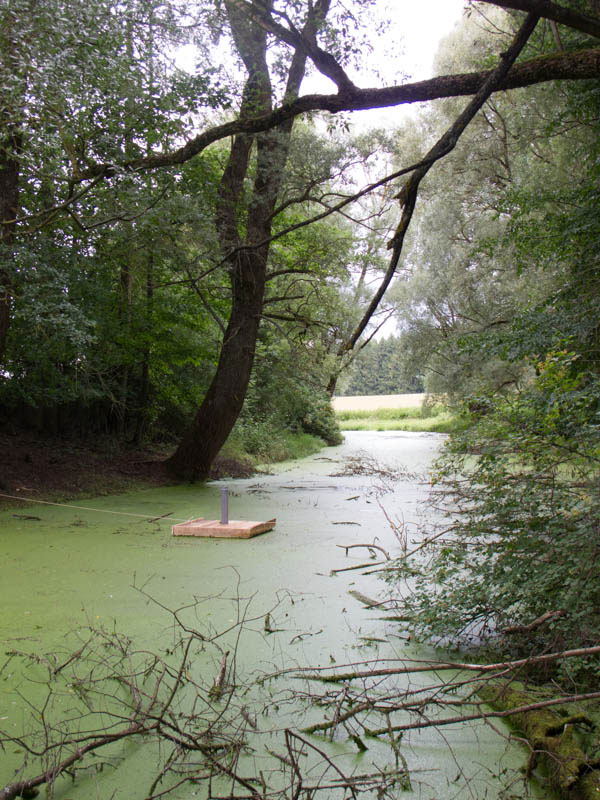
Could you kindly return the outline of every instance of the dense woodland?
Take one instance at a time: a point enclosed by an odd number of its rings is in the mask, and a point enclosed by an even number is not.
[[[408,574],[413,587],[404,602],[417,634],[448,643],[487,643],[511,655],[578,650],[580,655],[545,673],[571,687],[597,683],[597,664],[584,651],[597,644],[600,631],[600,504],[598,490],[600,447],[600,193],[600,14],[596,0],[487,0],[465,3],[465,17],[439,48],[434,79],[414,83],[395,72],[392,56],[380,65],[380,77],[366,69],[373,51],[401,36],[401,18],[380,19],[378,0],[168,0],[0,0],[0,418],[4,428],[91,439],[108,435],[123,443],[173,442],[168,468],[177,480],[202,479],[233,430],[257,442],[274,430],[307,431],[331,443],[339,440],[329,402],[332,392],[386,393],[424,390],[449,402],[460,421],[431,478],[438,506],[449,507],[449,528],[417,570],[402,559],[388,573],[395,591]],[[419,110],[392,129],[353,128],[351,111],[418,103]],[[194,69],[180,69],[175,56],[184,45],[194,45]],[[302,80],[317,73],[330,89],[303,95]],[[393,322],[397,335],[379,338]]]
[[[411,362],[406,357],[408,350],[401,338],[397,336],[392,335],[380,339],[371,341],[358,351],[339,379],[335,392],[340,395],[387,395],[409,393],[420,393],[424,391],[423,373],[416,366],[410,371]]]
[[[466,429],[452,437],[432,479],[439,488],[437,503],[450,508],[450,531],[422,574],[419,588],[410,600],[420,630],[442,637],[457,636],[464,642],[499,641],[510,652],[552,651],[597,645],[600,596],[598,473],[599,438],[598,373],[600,355],[598,333],[599,307],[598,281],[600,96],[597,82],[547,84],[498,95],[488,101],[455,149],[422,186],[420,211],[406,256],[412,267],[410,275],[391,290],[401,331],[401,350],[406,363],[425,370],[427,390],[451,398]],[[437,57],[437,71],[447,73],[470,61],[473,68],[488,57],[490,44],[506,30],[507,17],[490,15],[488,25],[479,26],[471,17],[449,37]],[[433,139],[457,115],[456,99],[429,108],[406,133],[414,141],[426,133]],[[580,35],[561,26],[540,26],[529,47],[569,51],[581,45]],[[584,661],[565,664],[563,677],[595,675],[595,667]]]
[[[366,19],[377,4],[296,3],[280,8],[268,2],[87,4],[11,0],[2,4],[2,253],[0,319],[0,405],[5,424],[65,435],[113,434],[124,442],[161,437],[180,441],[168,467],[179,477],[203,477],[237,421],[308,430],[334,442],[335,432],[326,401],[351,358],[395,312],[406,342],[403,357],[427,364],[434,391],[495,375],[496,385],[516,385],[493,335],[524,302],[521,284],[551,291],[552,275],[544,269],[540,281],[520,266],[505,275],[511,245],[500,246],[503,230],[522,220],[512,237],[525,258],[531,251],[523,239],[528,218],[545,212],[526,205],[541,202],[536,181],[561,180],[546,154],[581,166],[582,131],[589,130],[593,92],[585,82],[548,84],[552,76],[583,78],[595,75],[595,24],[584,4],[574,4],[568,26],[532,18],[497,67],[496,44],[507,45],[523,15],[512,10],[499,22],[485,23],[498,5],[531,9],[528,3],[483,4],[469,9],[470,18],[438,70],[452,77],[364,90],[350,80],[371,45]],[[474,92],[480,92],[454,120],[465,100],[443,101],[398,130],[353,134],[346,119],[330,113]],[[303,75],[316,69],[337,85],[339,94],[299,96]],[[466,340],[466,322],[491,334],[486,353],[476,353]],[[195,45],[195,70],[178,69],[173,56],[184,44]],[[456,154],[424,181],[419,205],[416,192],[435,162],[451,151],[466,129]],[[490,98],[505,83],[543,86]],[[489,231],[467,229],[475,218],[488,221]],[[439,337],[454,342],[452,353],[442,353]],[[516,146],[532,135],[532,151]],[[391,84],[387,75],[363,79]],[[433,145],[425,161],[424,140]],[[416,204],[414,232],[408,230]]]

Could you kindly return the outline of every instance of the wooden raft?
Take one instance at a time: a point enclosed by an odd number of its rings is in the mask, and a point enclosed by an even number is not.
[[[276,518],[265,522],[252,521],[230,520],[227,524],[223,524],[218,520],[207,520],[203,518],[199,518],[172,526],[172,535],[177,536],[186,536],[247,539],[273,529],[276,523]]]

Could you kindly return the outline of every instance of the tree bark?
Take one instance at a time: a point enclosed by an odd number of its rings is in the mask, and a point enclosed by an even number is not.
[[[220,185],[216,213],[217,230],[222,252],[232,253],[229,270],[231,283],[231,312],[223,340],[215,375],[194,420],[173,456],[167,462],[168,469],[179,478],[198,480],[208,477],[211,465],[230,433],[242,409],[251,376],[259,327],[263,309],[272,220],[283,178],[288,155],[293,122],[291,117],[279,126],[253,137],[246,134],[236,135]],[[258,114],[270,113],[272,106],[272,90],[266,58],[267,33],[258,23],[250,21],[236,0],[227,0],[226,4],[235,44],[248,72],[240,114],[241,119]],[[298,95],[306,64],[306,55],[298,49],[290,61],[286,89],[286,100],[291,101]],[[320,0],[311,7],[302,35],[314,40],[317,25],[325,18],[331,0]],[[246,205],[243,201],[244,184],[249,170],[252,145],[256,145],[256,170],[251,195]],[[240,233],[240,218],[246,218],[245,236]]]
[[[158,168],[183,164],[216,142],[241,133],[255,133],[267,130],[288,120],[312,111],[326,111],[332,113],[390,107],[452,97],[474,95],[489,76],[489,71],[441,76],[413,83],[376,88],[362,88],[330,94],[308,94],[286,102],[268,113],[238,119],[207,129],[175,150],[125,161],[118,165],[120,169],[133,171]],[[507,77],[496,87],[496,91],[504,91],[556,80],[586,80],[600,78],[600,47],[547,55],[527,60],[513,66]],[[80,172],[75,179],[80,182],[115,173],[115,164],[97,163]]]
[[[14,242],[15,220],[17,213],[19,190],[19,176],[20,168],[18,157],[21,147],[21,134],[15,130],[11,130],[9,125],[0,125],[5,133],[0,139],[0,366],[5,363],[6,346],[10,322],[12,299],[12,283],[10,266],[13,255],[11,251]],[[9,117],[8,110],[2,117]]]
[[[208,475],[213,461],[229,435],[241,411],[249,383],[252,369],[264,294],[266,270],[266,259],[263,254],[250,251],[242,251],[232,272],[232,308],[222,345],[216,372],[206,395],[191,426],[186,433],[176,451],[167,463],[169,470],[178,477],[188,480],[205,479]]]
[[[535,14],[539,16],[567,26],[579,31],[595,37],[600,38],[600,21],[567,7],[545,0],[480,0],[483,2],[499,6],[503,8],[509,8]]]

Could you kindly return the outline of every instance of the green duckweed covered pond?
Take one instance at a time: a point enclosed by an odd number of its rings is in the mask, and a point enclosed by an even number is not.
[[[54,649],[73,653],[92,627],[125,633],[138,647],[163,654],[176,649],[177,633],[170,610],[192,605],[181,616],[191,625],[208,636],[230,629],[219,641],[221,649],[196,647],[188,667],[209,686],[218,672],[221,654],[229,648],[239,683],[244,685],[247,714],[255,721],[238,764],[244,775],[268,775],[278,764],[272,752],[284,753],[285,728],[295,731],[325,718],[329,712],[306,695],[328,691],[287,675],[262,683],[260,676],[295,667],[342,665],[380,658],[422,659],[434,656],[432,651],[409,642],[404,632],[379,610],[366,608],[349,592],[356,590],[372,598],[384,589],[379,577],[360,570],[330,574],[331,570],[364,563],[370,556],[365,548],[342,549],[346,546],[376,542],[393,555],[400,546],[385,516],[406,522],[409,539],[418,541],[421,503],[427,492],[427,470],[442,438],[435,434],[352,432],[341,447],[326,449],[315,457],[279,467],[273,474],[229,482],[231,519],[278,519],[275,531],[247,540],[173,538],[172,521],[196,517],[219,518],[221,483],[155,489],[59,507],[30,505],[0,514],[1,611],[0,639],[4,654],[24,650],[41,658]],[[524,755],[506,740],[506,730],[481,723],[405,732],[399,744],[401,762],[410,767],[411,781],[389,787],[391,798],[403,788],[409,798],[498,797],[505,791],[507,775],[515,777]],[[138,737],[113,746],[106,765],[98,754],[88,769],[56,782],[52,790],[57,800],[147,798],[164,751]],[[0,677],[0,730],[13,737],[29,729],[45,695],[44,681],[26,681],[19,659],[3,654]],[[341,730],[331,742],[325,737],[308,737],[344,774],[382,771],[394,758],[391,747],[371,737],[364,752]],[[251,796],[249,790],[229,781],[208,785],[181,781],[172,798]],[[12,741],[0,756],[0,787],[22,776],[23,749]],[[318,783],[325,761],[311,753],[310,780]],[[413,689],[432,684],[436,676],[425,674],[409,678]],[[350,795],[332,783],[319,797],[342,798]],[[26,775],[38,774],[34,759],[29,756]],[[395,474],[395,479],[377,473],[376,464]],[[168,787],[166,782],[154,788],[154,797]],[[282,796],[293,797],[293,780]]]

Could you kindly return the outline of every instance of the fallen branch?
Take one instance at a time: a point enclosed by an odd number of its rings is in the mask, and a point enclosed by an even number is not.
[[[403,553],[394,560],[391,565],[385,565],[381,568],[365,574],[373,574],[380,572],[397,569],[398,567],[394,565],[394,562],[402,560],[403,561],[407,561],[412,556],[421,550],[425,548],[430,544],[453,530],[453,527],[449,527],[427,538],[411,551]]]
[[[0,800],[13,800],[18,797],[30,797],[35,796],[37,787],[47,784],[51,785],[57,776],[65,773],[74,765],[83,759],[88,753],[93,752],[115,742],[123,740],[132,736],[148,733],[158,727],[158,720],[149,725],[145,725],[141,723],[135,723],[120,731],[107,735],[101,736],[84,745],[77,746],[75,752],[70,755],[58,764],[30,779],[9,784],[0,790]]]
[[[224,653],[222,658],[219,671],[209,693],[212,698],[220,698],[223,692],[227,671],[227,660],[230,652],[229,650]]]
[[[529,632],[539,627],[550,620],[566,616],[567,612],[564,608],[547,612],[534,620],[530,623],[525,625],[517,625],[504,628],[501,632],[505,634],[512,634]]]
[[[365,732],[370,736],[381,736],[389,733],[443,726],[493,718],[505,718],[516,714],[520,714],[561,705],[600,698],[600,691],[564,697],[522,705],[509,710],[497,711],[481,711],[471,714],[438,719],[423,719],[417,722],[406,723],[374,729],[370,729],[363,725]],[[303,733],[314,733],[323,732],[331,728],[333,721],[326,721],[303,729]],[[340,718],[340,722],[357,715],[360,711],[372,709],[374,704],[370,702],[364,704],[364,708],[358,709],[353,709]],[[409,710],[419,711],[415,703],[396,706],[392,711]],[[427,704],[427,699],[418,704],[421,708]],[[463,704],[464,701],[456,700],[452,704]],[[433,704],[437,702],[433,697],[428,700]],[[472,704],[478,706],[477,702]]]
[[[377,550],[384,554],[384,555],[388,561],[391,560],[389,553],[385,549],[380,546],[373,544],[353,544],[351,545],[336,545],[337,547],[345,550],[345,554],[347,557],[349,549],[358,548],[366,548],[370,550]],[[332,523],[335,524],[360,524],[358,523]]]
[[[292,677],[325,682],[337,682],[349,680],[426,672],[435,672],[445,670],[460,670],[482,672],[480,673],[499,671],[513,671],[522,667],[554,661],[564,658],[579,657],[584,657],[600,654],[600,645],[588,648],[583,648],[558,652],[515,660],[490,664],[476,664],[465,662],[440,662],[434,661],[414,662],[416,666],[407,666],[407,662],[403,662],[401,667],[380,668],[364,671],[357,671],[327,675],[320,674],[319,669],[313,669],[311,673],[297,673]],[[320,668],[323,672],[332,668],[328,666]]]
[[[370,598],[356,590],[351,590],[347,593],[356,599],[368,608],[372,608],[380,606],[388,601],[377,601]]]
[[[356,570],[360,569],[364,569],[369,567],[376,566],[387,563],[386,561],[382,561],[378,562],[371,562],[363,563],[356,565],[348,567],[336,569],[332,569],[330,572],[330,576],[332,576],[343,572]]]
[[[167,517],[171,516],[174,512],[168,512],[166,513],[161,515],[147,520],[148,523],[150,523],[158,521]]]

